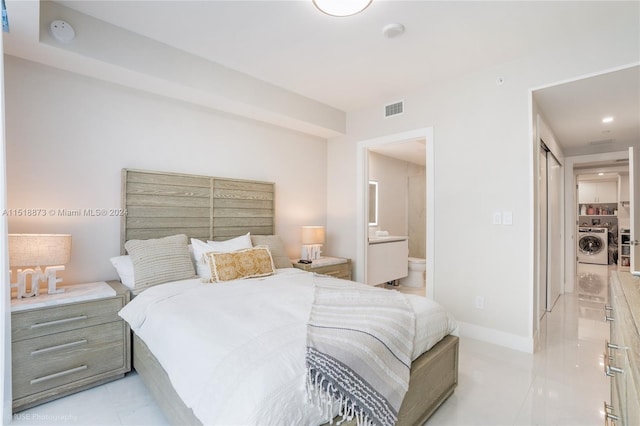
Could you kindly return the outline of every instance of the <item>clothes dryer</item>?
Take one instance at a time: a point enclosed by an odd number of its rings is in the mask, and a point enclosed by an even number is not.
[[[605,265],[608,264],[608,229],[601,227],[578,227],[578,261],[582,263],[601,264]]]

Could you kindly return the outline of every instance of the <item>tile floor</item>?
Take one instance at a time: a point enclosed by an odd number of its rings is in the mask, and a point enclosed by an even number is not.
[[[604,401],[609,399],[609,383],[603,372],[602,356],[604,341],[608,336],[608,325],[602,321],[608,281],[608,267],[596,265],[579,265],[578,291],[560,297],[552,313],[546,314],[542,324],[541,350],[534,355],[522,353],[471,339],[461,339],[459,365],[459,384],[454,393],[429,420],[426,425],[602,425],[604,421],[602,410]],[[13,425],[164,425],[168,423],[134,371],[122,379],[15,414]]]

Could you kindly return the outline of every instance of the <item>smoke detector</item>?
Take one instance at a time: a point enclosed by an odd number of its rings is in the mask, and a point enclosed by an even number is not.
[[[401,35],[405,32],[405,28],[404,25],[397,23],[393,23],[385,26],[382,30],[383,35],[388,38],[393,38],[397,37]]]
[[[69,42],[75,38],[75,32],[73,28],[70,24],[65,21],[61,20],[53,20],[50,25],[50,30],[51,34],[57,41],[65,43]]]

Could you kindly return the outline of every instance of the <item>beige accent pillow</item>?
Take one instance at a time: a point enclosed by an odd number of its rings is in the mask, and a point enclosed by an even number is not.
[[[188,246],[188,239],[186,235],[176,235],[157,239],[141,240],[130,240],[125,243],[125,248],[131,257],[133,265],[135,281],[135,286],[131,293],[135,295],[152,286],[168,282],[194,278],[196,277]]]
[[[276,268],[293,268],[291,261],[286,252],[285,247],[281,239],[278,235],[251,235],[251,239],[253,246],[267,246],[273,259],[274,264]]]
[[[271,275],[275,272],[273,261],[268,247],[262,246],[225,253],[211,252],[205,253],[204,255],[208,262],[211,270],[211,282],[220,282],[248,278],[261,277]]]

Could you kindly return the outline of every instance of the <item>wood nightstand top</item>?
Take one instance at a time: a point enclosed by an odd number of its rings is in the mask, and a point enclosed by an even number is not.
[[[319,259],[313,260],[311,264],[306,264],[298,263],[299,259],[292,259],[292,263],[298,267],[302,267],[301,269],[321,267],[325,266],[341,264],[350,262],[350,259],[345,258],[331,257],[322,257]]]
[[[339,278],[351,280],[351,260],[347,258],[329,257],[322,257],[319,259],[313,260],[313,262],[309,264],[298,263],[298,259],[293,259],[292,262],[294,267],[310,272],[329,275]]]

